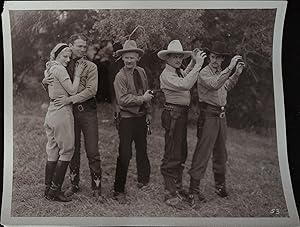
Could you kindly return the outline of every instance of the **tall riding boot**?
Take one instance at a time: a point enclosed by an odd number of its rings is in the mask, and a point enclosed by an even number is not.
[[[223,198],[228,196],[227,190],[226,189],[225,178],[225,174],[218,174],[214,173],[215,183],[215,193],[219,196]]]
[[[65,196],[70,196],[79,191],[79,168],[77,167],[71,167],[70,165],[70,175],[69,175],[71,182],[71,186],[69,187],[68,188],[65,192]]]
[[[65,197],[65,195],[61,192],[61,188],[64,181],[64,179],[67,169],[69,162],[70,161],[64,161],[58,160],[55,170],[51,186],[47,196],[45,197],[49,200],[52,200],[64,202],[68,202],[71,201],[71,198]]]
[[[97,197],[96,198],[96,199],[100,199],[102,198],[101,193],[101,174],[97,174],[93,172],[91,174],[91,187],[93,192],[93,196]]]
[[[196,203],[197,202],[206,202],[206,198],[204,196],[200,191],[199,186],[200,188],[200,180],[193,179],[191,176],[190,180],[189,193],[189,201],[190,205],[194,206]]]
[[[45,188],[44,197],[46,197],[51,186],[51,184],[54,172],[57,162],[58,161],[47,161],[45,169]]]

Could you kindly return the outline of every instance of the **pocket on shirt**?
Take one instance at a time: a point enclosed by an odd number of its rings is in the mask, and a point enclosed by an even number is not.
[[[209,89],[208,89],[202,85],[200,84],[198,84],[198,94],[203,95],[207,94],[207,93]]]

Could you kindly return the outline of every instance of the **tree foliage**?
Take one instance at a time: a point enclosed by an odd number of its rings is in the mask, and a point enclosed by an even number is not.
[[[224,40],[231,54],[242,54],[247,66],[236,87],[232,90],[228,100],[229,124],[236,127],[247,127],[255,125],[261,125],[263,121],[274,125],[274,105],[272,67],[272,54],[274,25],[276,10],[270,9],[176,9],[149,9],[145,10],[133,9],[116,9],[112,10],[108,9],[90,10],[21,11],[23,10],[10,11],[12,44],[13,69],[15,90],[21,92],[29,81],[41,81],[44,64],[48,59],[49,53],[56,43],[65,42],[72,33],[83,32],[89,36],[91,43],[100,43],[104,40],[109,40],[113,42],[122,44],[127,39],[135,39],[139,47],[146,51],[140,63],[147,71],[151,88],[159,88],[159,75],[163,67],[162,61],[156,55],[158,51],[166,48],[171,39],[179,39],[185,49],[190,50],[196,47],[210,47],[214,40]],[[193,100],[195,105],[197,99],[196,88],[193,88]]]

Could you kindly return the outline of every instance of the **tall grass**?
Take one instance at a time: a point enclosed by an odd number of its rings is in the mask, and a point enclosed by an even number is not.
[[[242,130],[228,129],[228,136],[227,145],[229,156],[227,167],[227,184],[229,197],[224,199],[217,197],[214,193],[214,186],[211,162],[209,164],[205,177],[201,183],[201,189],[209,201],[196,209],[176,210],[163,204],[163,183],[159,168],[163,154],[164,144],[164,138],[163,131],[160,126],[159,110],[156,115],[152,130],[152,135],[148,136],[148,152],[151,165],[151,190],[146,192],[138,191],[136,177],[136,166],[134,154],[131,161],[127,181],[126,188],[130,201],[130,205],[120,205],[111,198],[118,151],[118,134],[113,125],[111,107],[107,104],[98,105],[99,150],[101,155],[103,174],[102,191],[106,201],[102,204],[94,199],[91,192],[89,170],[86,155],[83,146],[81,152],[82,165],[80,171],[81,179],[80,183],[81,191],[73,196],[72,202],[67,203],[51,202],[43,198],[44,182],[44,168],[46,161],[45,145],[46,140],[43,123],[46,110],[41,109],[42,102],[28,102],[28,100],[18,98],[14,100],[14,126],[13,136],[14,142],[13,181],[12,216],[23,217],[45,217],[59,216],[70,217],[121,216],[166,217],[170,216],[187,217],[287,217],[288,213],[283,193],[279,169],[275,135],[270,135],[266,137],[262,137],[250,132],[246,132]],[[191,123],[188,130],[188,137],[189,151],[184,174],[184,185],[187,186],[189,182],[187,171],[191,163],[191,158],[196,142],[196,128]],[[69,180],[66,176],[64,188],[69,185]],[[279,214],[272,213],[272,209],[279,209]]]

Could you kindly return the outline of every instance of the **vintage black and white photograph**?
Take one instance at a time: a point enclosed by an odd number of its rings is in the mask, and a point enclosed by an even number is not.
[[[286,150],[283,112],[280,49],[285,3],[280,1],[266,3],[239,1],[209,2],[126,2],[97,2],[13,2],[4,4],[3,25],[5,60],[6,112],[6,136],[4,190],[9,193],[3,195],[2,223],[7,224],[123,225],[210,225],[209,217],[218,226],[231,223],[274,225],[293,224],[298,221],[289,175]]]

